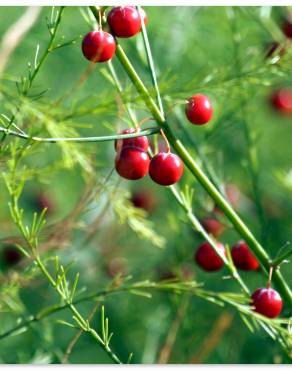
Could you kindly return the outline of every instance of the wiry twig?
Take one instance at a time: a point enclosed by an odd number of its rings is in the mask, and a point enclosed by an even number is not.
[[[165,342],[161,350],[159,355],[158,362],[160,364],[167,364],[174,346],[178,331],[185,316],[187,308],[189,304],[190,295],[185,295],[183,298],[181,303],[177,311],[176,316],[171,325]]]
[[[201,346],[194,356],[190,359],[189,363],[194,364],[198,364],[203,363],[205,358],[211,353],[219,342],[226,331],[231,325],[233,320],[233,316],[227,312],[223,312],[218,318],[213,325],[210,331],[205,335],[205,339]]]
[[[66,138],[59,137],[55,138],[43,138],[35,136],[30,136],[26,134],[8,129],[9,128],[0,127],[0,132],[2,132],[6,135],[16,136],[17,137],[34,142],[56,143],[61,142],[98,142],[113,141],[118,139],[122,139],[131,138],[142,136],[149,136],[157,133],[161,130],[156,127],[142,130],[138,132],[127,134],[119,134],[115,135],[86,137]]]

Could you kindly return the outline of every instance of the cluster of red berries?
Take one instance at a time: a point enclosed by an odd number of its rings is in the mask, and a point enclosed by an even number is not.
[[[129,180],[138,180],[149,174],[152,180],[157,183],[164,186],[172,185],[179,181],[183,173],[183,164],[180,158],[175,154],[171,153],[169,149],[166,151],[161,151],[150,160],[149,156],[147,152],[149,148],[149,142],[146,136],[141,136],[134,138],[117,140],[115,143],[115,149],[117,153],[115,161],[115,167],[119,175]],[[213,110],[210,100],[206,95],[198,94],[191,97],[187,102],[185,112],[188,119],[192,124],[201,125],[206,124],[212,118]],[[128,134],[136,132],[139,129],[125,129],[120,134]]]
[[[160,152],[152,157],[151,160],[147,152],[149,148],[149,142],[146,136],[139,136],[139,137],[127,139],[122,139],[115,141],[115,149],[117,153],[115,161],[115,166],[116,170],[120,176],[129,180],[138,180],[149,174],[152,180],[158,184],[165,186],[171,185],[179,181],[183,173],[183,164],[181,160],[177,155],[170,152]],[[121,132],[121,134],[127,134],[136,132],[138,129],[126,129]]]
[[[84,57],[93,62],[105,62],[111,59],[114,55],[116,51],[116,44],[115,37],[124,38],[129,38],[140,32],[142,27],[142,17],[144,24],[149,23],[145,12],[141,8],[141,16],[135,6],[119,6],[113,8],[109,13],[107,17],[107,22],[110,28],[110,33],[103,31],[100,26],[99,30],[87,33],[83,39],[82,44],[82,50]]]
[[[115,167],[121,177],[131,180],[138,180],[149,174],[152,180],[158,184],[166,186],[174,184],[181,178],[183,171],[183,164],[180,158],[169,150],[165,152],[160,152],[151,159],[148,154],[149,142],[145,135],[134,138],[115,140],[115,148],[116,152]],[[112,9],[107,16],[107,20],[111,33],[105,32],[101,28],[97,31],[89,32],[84,38],[82,44],[82,50],[85,57],[92,62],[104,62],[109,60],[114,56],[116,49],[115,37],[128,38],[134,36],[142,30],[142,19],[145,25],[148,21],[144,10],[140,15],[135,6],[119,6]],[[276,291],[269,287],[257,289],[252,296],[255,311],[272,318],[280,314],[282,307],[282,299]],[[209,98],[201,93],[193,96],[188,100],[185,110],[186,116],[191,123],[197,125],[205,124],[211,120],[213,113],[213,108]],[[206,242],[200,245],[195,255],[195,259],[199,266],[207,271],[218,271],[223,267],[224,263],[209,243]],[[259,263],[245,242],[239,241],[231,250],[232,259],[237,268],[248,271],[258,269]],[[291,93],[286,91],[273,98],[273,103],[275,107],[290,114],[292,112]],[[209,219],[207,224],[215,236],[219,236],[224,229],[219,222]],[[292,23],[287,21],[283,26],[283,31],[287,37],[292,38]],[[227,255],[225,248],[221,243],[216,242],[223,255]],[[137,131],[137,129],[125,129],[121,134],[129,134]]]
[[[255,311],[269,318],[276,318],[281,312],[283,303],[281,297],[277,291],[269,287],[265,288],[259,288],[251,295],[253,307]],[[223,261],[208,242],[204,242],[199,247],[196,252],[194,257],[196,262],[203,270],[211,272],[220,270],[224,265]],[[247,244],[243,241],[240,241],[232,247],[231,254],[234,265],[239,269],[247,271],[257,270],[259,267],[259,263],[256,258],[250,250]],[[222,243],[217,242],[217,246],[223,255],[226,255],[226,250]]]

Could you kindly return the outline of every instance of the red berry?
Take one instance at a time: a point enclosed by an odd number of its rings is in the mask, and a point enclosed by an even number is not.
[[[131,37],[135,35],[140,32],[142,25],[140,15],[137,9],[133,6],[119,6],[113,8],[109,13],[107,19],[109,25],[113,34],[118,37],[125,38]],[[146,14],[143,10],[142,15],[145,24],[148,22]]]
[[[255,307],[255,311],[265,316],[270,318],[274,318],[278,316],[281,312],[283,304],[282,299],[278,292],[271,288],[258,288],[252,295],[252,300]]]
[[[236,245],[234,245],[231,251],[232,258],[235,266],[240,269],[248,271],[250,270],[254,270],[258,269],[259,265],[259,263],[256,258],[250,250],[247,244],[243,241],[239,241]]]
[[[224,265],[224,264],[223,260],[219,257],[212,247],[208,242],[204,242],[204,243],[200,245],[195,254],[195,260],[199,266],[203,269],[207,271],[217,271],[221,269]],[[226,252],[225,248],[221,243],[217,242],[217,245],[220,250],[225,254],[226,254]]]
[[[132,196],[131,200],[133,204],[136,208],[140,208],[146,210],[144,211],[150,212],[154,210],[157,204],[157,200],[155,196],[148,190],[150,189],[141,190],[133,193]]]
[[[135,147],[140,149],[146,152],[148,150],[149,146],[149,142],[147,137],[145,136],[138,136],[140,137],[122,139],[118,140],[115,140],[115,150],[118,151],[123,147],[129,146],[130,147]],[[128,128],[119,133],[121,134],[128,134],[137,132],[137,129]]]
[[[285,34],[287,38],[292,38],[292,19],[289,18],[285,20],[282,26],[283,33]]]
[[[148,154],[144,151],[138,148],[125,147],[116,155],[115,166],[116,170],[120,176],[130,180],[137,180],[143,178],[148,173],[150,160]]]
[[[46,214],[47,215],[51,215],[55,210],[55,206],[53,201],[52,198],[43,193],[39,193],[34,200],[37,211],[41,212],[45,208],[47,209]]]
[[[183,164],[180,158],[176,154],[170,153],[164,153],[160,152],[154,156],[151,160],[149,168],[149,174],[152,180],[158,184],[166,186],[171,185],[179,181],[183,173]]]
[[[282,88],[275,92],[272,96],[271,100],[273,105],[275,109],[286,115],[291,115],[292,113],[292,89],[290,88]]]
[[[210,99],[206,96],[201,94],[198,94],[193,96],[189,99],[187,104],[185,110],[188,120],[192,123],[197,125],[201,125],[205,124],[211,120],[213,114],[213,110]]]
[[[209,234],[211,234],[215,237],[217,238],[219,236],[224,232],[225,228],[225,226],[219,221],[214,218],[210,217],[207,217],[201,221],[203,226]]]
[[[84,56],[89,60],[93,62],[104,62],[110,60],[114,56],[116,48],[116,43],[114,37],[110,34],[101,30],[97,31],[88,32],[83,39],[82,44],[82,51]]]
[[[23,256],[23,255],[17,247],[13,245],[8,245],[6,246],[5,246],[2,253],[3,261],[7,266],[13,266],[19,263]]]

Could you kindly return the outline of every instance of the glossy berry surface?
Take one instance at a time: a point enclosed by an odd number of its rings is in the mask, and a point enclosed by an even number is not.
[[[282,26],[282,30],[286,37],[291,38],[292,38],[292,18],[291,20],[290,18],[285,20]]]
[[[131,37],[135,35],[140,32],[142,25],[140,15],[137,9],[133,6],[119,6],[113,8],[108,15],[107,20],[112,32],[116,37],[127,38]],[[144,22],[146,25],[148,21],[146,14],[143,10],[142,12],[142,17],[144,18]]]
[[[116,155],[115,166],[116,170],[120,176],[129,180],[137,180],[143,178],[148,173],[150,160],[148,154],[144,151],[140,149],[136,148],[129,147],[125,147]]]
[[[217,271],[221,269],[224,265],[224,263],[220,257],[217,254],[212,247],[208,242],[204,242],[204,243],[200,245],[195,254],[195,260],[197,263],[203,270],[208,271]],[[225,248],[221,243],[217,242],[217,245],[220,250],[225,254],[226,254],[226,252]]]
[[[97,31],[93,31],[86,34],[82,42],[82,50],[84,57],[93,62],[104,62],[110,60],[114,56],[116,48],[116,43],[114,37],[110,34],[101,30]]]
[[[252,295],[252,303],[254,307],[255,305],[255,311],[267,317],[272,318],[276,318],[281,312],[283,304],[282,299],[279,293],[273,289],[271,288],[258,288]]]
[[[221,235],[224,231],[225,230],[225,226],[219,221],[216,219],[212,217],[207,217],[201,221],[203,226],[209,234],[211,234],[215,237],[217,237]]]
[[[198,94],[191,97],[186,105],[185,112],[187,117],[190,122],[197,125],[201,125],[205,124],[211,120],[213,113],[213,108],[210,100],[207,96],[200,94]]]
[[[131,147],[135,147],[145,151],[145,152],[148,150],[149,146],[149,142],[147,137],[145,136],[140,136],[138,137],[115,140],[115,150],[119,152],[122,148],[127,146]],[[132,128],[128,128],[120,132],[120,134],[128,134],[137,132],[137,130]]]
[[[292,115],[292,89],[286,88],[282,88],[275,92],[272,96],[271,100],[273,105],[275,109],[286,115]]]
[[[158,184],[165,186],[171,185],[179,181],[183,173],[183,164],[180,158],[176,154],[170,153],[164,153],[160,152],[154,156],[151,160],[149,168],[149,174],[152,180]]]
[[[232,247],[231,253],[234,264],[237,268],[247,271],[259,269],[259,263],[255,256],[253,254],[247,244],[243,241],[239,241],[237,244]]]

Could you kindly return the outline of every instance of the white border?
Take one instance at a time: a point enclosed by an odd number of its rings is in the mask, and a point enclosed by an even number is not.
[[[75,6],[98,5],[107,5],[111,6],[116,5],[132,5],[155,6],[265,6],[292,6],[292,0],[144,0],[112,1],[114,0],[106,1],[99,1],[89,0],[85,1],[79,0],[9,0],[0,0],[0,6],[47,6],[58,5]]]

